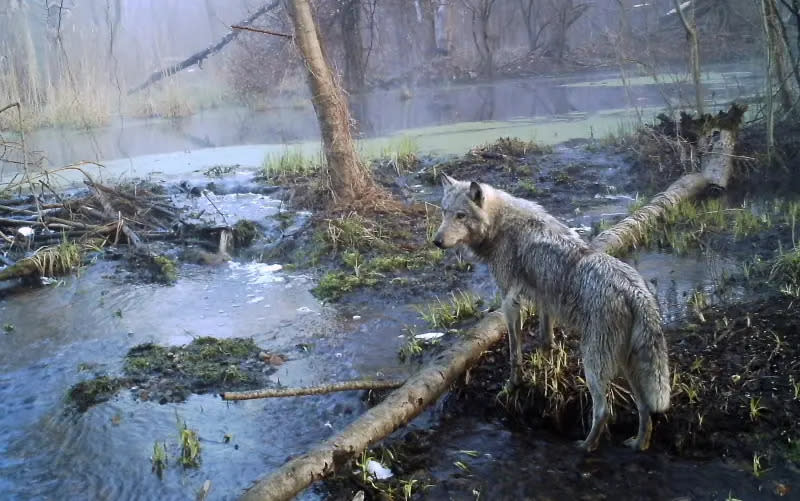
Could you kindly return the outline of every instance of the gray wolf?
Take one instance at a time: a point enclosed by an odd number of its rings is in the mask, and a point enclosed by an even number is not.
[[[670,380],[666,342],[662,330],[658,304],[642,278],[634,268],[604,253],[591,250],[583,240],[534,202],[521,199],[483,183],[459,181],[445,175],[441,178],[444,189],[442,204],[443,219],[433,243],[442,249],[464,244],[487,263],[503,295],[502,308],[508,327],[512,386],[520,383],[522,358],[520,326],[520,299],[531,299],[552,318],[581,333],[581,348],[586,380],[593,404],[592,426],[587,438],[578,444],[589,452],[596,448],[609,414],[606,392],[610,380],[621,374],[628,382],[637,407],[639,420],[638,434],[624,443],[636,450],[645,450],[649,445],[652,429],[651,414],[668,410],[670,397]]]

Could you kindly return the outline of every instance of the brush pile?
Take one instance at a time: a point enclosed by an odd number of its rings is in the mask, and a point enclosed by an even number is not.
[[[143,239],[164,239],[173,234],[179,218],[168,197],[158,187],[132,183],[111,187],[95,182],[87,174],[84,189],[66,194],[59,194],[44,182],[25,184],[26,190],[20,185],[0,185],[0,280],[36,276],[53,276],[66,273],[82,263],[86,251],[101,249],[108,245],[127,244],[134,249],[144,249]]]

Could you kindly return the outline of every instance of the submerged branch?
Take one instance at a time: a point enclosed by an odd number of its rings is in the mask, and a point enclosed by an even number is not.
[[[283,388],[271,388],[256,390],[237,392],[226,392],[221,395],[224,400],[242,400],[283,397],[317,395],[343,391],[364,390],[377,390],[396,389],[404,384],[405,380],[354,380],[311,387]]]

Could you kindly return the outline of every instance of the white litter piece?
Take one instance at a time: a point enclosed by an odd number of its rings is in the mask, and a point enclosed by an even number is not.
[[[306,306],[302,306],[298,308],[297,309],[296,311],[300,313],[309,313],[313,311],[308,307]]]
[[[373,460],[369,460],[367,464],[367,470],[374,478],[378,480],[382,480],[387,479],[393,477],[393,473],[390,469],[385,467],[378,462]]]
[[[440,338],[446,335],[442,332],[428,332],[430,333],[418,334],[414,336],[417,339],[427,341],[435,340]]]
[[[250,304],[253,304],[258,303],[264,300],[266,298],[263,296],[258,296],[252,298],[247,301],[249,305]]]
[[[43,285],[50,285],[58,282],[57,278],[41,276],[43,277],[40,277],[41,283]]]
[[[351,318],[354,320],[360,320],[362,317],[359,315],[355,315]]]
[[[27,226],[23,226],[19,228],[18,227],[17,232],[18,234],[26,238],[33,236],[35,232],[33,228]]]

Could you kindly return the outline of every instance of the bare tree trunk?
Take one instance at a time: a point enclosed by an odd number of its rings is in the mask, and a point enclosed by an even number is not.
[[[778,92],[782,108],[786,112],[791,110],[795,101],[791,87],[790,75],[792,71],[786,53],[788,48],[785,43],[786,38],[779,17],[779,13],[775,0],[762,0],[765,34],[768,49],[773,64],[771,65],[778,85]],[[768,91],[772,92],[771,85]]]
[[[474,3],[470,0],[463,0],[465,7],[471,12],[472,22],[472,34],[474,43],[480,59],[479,68],[479,73],[484,76],[491,77],[494,69],[494,44],[489,33],[489,24],[494,4],[496,0],[476,0]]]
[[[682,9],[680,0],[674,0],[675,8],[680,18],[689,39],[690,45],[690,59],[695,91],[696,111],[698,115],[704,114],[703,96],[701,76],[698,35],[696,25],[696,17],[692,15],[691,23],[687,18]],[[689,8],[694,9],[694,2]]]
[[[364,49],[361,34],[361,0],[348,0],[342,5],[341,22],[341,28],[344,47],[344,52],[345,74],[344,79],[346,89],[351,92],[356,92],[362,90],[365,85]]]
[[[291,0],[292,19],[295,27],[295,41],[305,62],[308,73],[308,81],[312,96],[312,101],[319,122],[327,166],[326,174],[335,203],[352,204],[365,194],[374,191],[374,185],[370,173],[359,159],[350,130],[350,115],[347,102],[337,83],[325,56],[311,6],[308,0]]]

